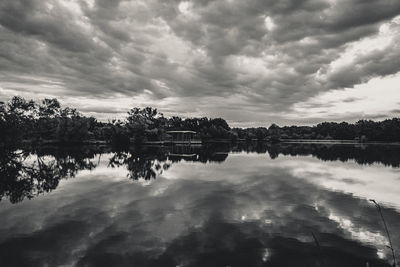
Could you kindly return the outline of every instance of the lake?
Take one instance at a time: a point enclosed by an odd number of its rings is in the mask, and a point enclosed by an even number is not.
[[[392,266],[393,259],[383,222],[376,206],[369,199],[379,202],[398,260],[400,248],[400,146],[389,145],[251,144],[247,145],[210,145],[202,147],[144,147],[121,151],[106,147],[46,148],[0,152],[0,266],[308,266]]]

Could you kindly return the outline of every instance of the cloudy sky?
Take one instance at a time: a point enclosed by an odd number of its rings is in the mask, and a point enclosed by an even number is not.
[[[355,121],[359,119],[381,119],[400,115],[400,0],[394,0],[199,0],[193,1],[163,0],[1,0],[0,5],[0,100],[7,100],[16,95],[36,99],[47,97],[57,97],[63,105],[75,107],[86,114],[105,120],[112,118],[122,118],[130,107],[154,106],[167,115],[224,117],[234,126],[268,125],[274,122],[281,124],[312,124],[326,120],[337,121]]]

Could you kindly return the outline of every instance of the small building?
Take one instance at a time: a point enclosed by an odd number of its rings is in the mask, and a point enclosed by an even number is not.
[[[196,139],[195,138],[195,137],[197,133],[193,131],[189,131],[179,130],[177,131],[167,131],[166,133],[172,137],[171,142],[176,143],[184,143],[188,144],[195,143],[201,143],[201,141]]]

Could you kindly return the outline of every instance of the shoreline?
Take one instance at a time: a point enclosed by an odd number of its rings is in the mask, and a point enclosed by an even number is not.
[[[396,145],[400,145],[400,142],[387,142],[381,141],[359,142],[351,140],[325,140],[289,139],[282,139],[277,142],[273,142],[266,140],[253,140],[249,141],[243,140],[237,140],[235,143],[228,139],[224,140],[218,140],[196,141],[190,143],[182,142],[158,141],[148,141],[135,145],[154,146],[200,146],[208,144],[224,144],[247,143],[267,143],[272,145],[283,144],[310,144],[333,145]],[[96,146],[100,145],[111,146],[113,145],[111,143],[103,140],[85,140],[81,142],[62,142],[55,140],[45,140],[39,141],[27,140],[23,140],[20,145],[45,145],[54,145],[61,146],[65,145],[70,146],[86,145],[90,146],[92,145]],[[134,146],[135,144],[131,143],[127,146]]]

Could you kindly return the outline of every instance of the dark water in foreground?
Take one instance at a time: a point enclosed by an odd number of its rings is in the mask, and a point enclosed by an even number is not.
[[[353,266],[391,266],[392,258],[383,224],[375,207],[368,199],[373,198],[380,203],[391,234],[394,248],[400,253],[400,146],[373,146],[289,144],[280,144],[274,146],[260,145],[238,147],[168,148],[150,148],[132,149],[127,152],[116,152],[109,148],[92,148],[68,149],[44,148],[29,152],[0,152],[0,266]]]

